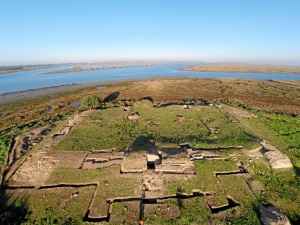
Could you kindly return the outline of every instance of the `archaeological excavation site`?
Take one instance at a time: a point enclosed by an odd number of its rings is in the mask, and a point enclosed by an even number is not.
[[[291,224],[286,212],[285,204],[277,200],[270,192],[270,187],[264,178],[280,171],[288,171],[294,169],[291,160],[273,140],[271,134],[264,136],[264,128],[255,112],[231,105],[209,100],[188,98],[181,101],[155,101],[149,96],[136,101],[130,100],[108,99],[100,108],[81,111],[69,117],[68,121],[58,122],[36,129],[25,132],[14,139],[2,180],[2,188],[10,199],[25,207],[18,213],[28,214],[22,218],[30,224],[40,223],[47,224],[279,224]],[[260,125],[259,132],[255,131]]]

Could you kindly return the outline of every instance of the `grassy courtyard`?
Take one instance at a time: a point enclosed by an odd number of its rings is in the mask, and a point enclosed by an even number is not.
[[[243,146],[251,149],[257,144],[247,136],[237,124],[231,122],[213,106],[196,106],[189,109],[185,109],[181,106],[174,105],[165,107],[155,108],[151,102],[146,100],[135,103],[132,112],[138,112],[141,117],[137,120],[132,120],[124,119],[123,107],[115,107],[95,111],[80,124],[60,143],[54,148],[57,150],[80,150],[103,149],[115,148],[118,150],[122,150],[133,145],[138,138],[144,135],[150,135],[155,138],[157,146],[162,148],[171,147],[177,147],[179,143],[187,142],[194,147],[212,147]],[[212,133],[210,128],[218,130]]]

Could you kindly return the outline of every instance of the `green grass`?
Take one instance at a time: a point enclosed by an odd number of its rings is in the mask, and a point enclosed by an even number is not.
[[[298,115],[298,117],[294,117],[287,115],[278,114],[264,113],[260,113],[259,121],[267,127],[275,134],[277,139],[285,144],[281,150],[289,156],[294,166],[300,168],[300,119]]]
[[[266,140],[291,158],[294,168],[283,170],[271,170],[264,159],[254,159],[250,162],[248,157],[238,149],[225,150],[218,152],[221,157],[227,157],[231,154],[235,154],[254,171],[253,178],[261,182],[265,187],[264,201],[273,204],[287,214],[295,224],[299,216],[300,182],[299,178],[300,158],[299,117],[261,112],[256,112],[259,118],[250,118],[238,117],[240,123],[232,123],[214,107],[201,107],[200,111],[196,107],[186,110],[178,106],[173,106],[154,108],[149,101],[141,101],[135,103],[132,111],[140,114],[140,119],[132,121],[124,119],[125,113],[122,107],[115,107],[95,111],[74,128],[66,138],[56,146],[55,150],[76,150],[107,149],[114,148],[121,150],[132,145],[142,136],[151,136],[155,138],[157,146],[161,148],[178,147],[178,143],[188,142],[194,147],[221,147],[241,145],[249,149],[256,147],[257,143],[250,139],[247,133]],[[219,176],[220,181],[225,188],[225,192],[230,195],[242,205],[236,209],[226,212],[226,217],[214,218],[211,214],[201,197],[185,200],[183,206],[180,210],[181,215],[179,219],[166,221],[162,214],[146,218],[147,224],[208,224],[212,222],[218,224],[258,224],[256,200],[242,176]],[[104,205],[100,202],[108,198],[135,195],[135,189],[141,185],[141,180],[119,174],[119,166],[112,166],[108,168],[94,170],[64,169],[58,168],[53,172],[46,184],[61,183],[72,183],[101,182],[96,199],[100,208]],[[226,196],[213,172],[237,170],[237,166],[232,160],[224,161],[195,161],[196,176],[187,180],[180,180],[164,178],[164,194],[174,194],[180,189],[184,192],[191,193],[193,189],[215,192],[216,205],[227,204]],[[74,205],[70,204],[61,213],[56,211],[65,197],[58,194],[53,193],[48,196],[37,195],[29,198],[29,209],[34,211],[28,223],[53,224],[59,221],[67,221],[74,210],[77,212],[70,222],[79,223],[84,212],[77,209],[82,206],[86,210],[85,204],[91,200],[86,197],[86,203],[80,201]],[[130,216],[124,212],[124,203],[118,203],[114,206],[117,212],[124,213],[124,218]],[[208,127],[217,127],[221,130],[217,133],[211,134],[201,121]],[[2,143],[0,147],[4,150],[7,145]],[[170,199],[170,204],[176,205],[177,203]],[[42,199],[45,202],[38,202],[38,198]],[[40,149],[39,144],[34,150]]]
[[[114,108],[110,108],[103,110],[99,110],[93,113],[82,121],[79,125],[74,128],[65,139],[56,146],[55,149],[60,150],[91,150],[92,148],[97,149],[106,149],[114,147],[117,149],[121,149],[129,145],[128,141],[132,142],[132,138],[129,138],[132,134],[128,132],[123,132],[127,129],[131,129],[132,126],[134,126],[132,121],[128,121],[124,119],[121,107],[116,107]],[[94,124],[90,125],[85,122],[94,122]]]
[[[35,194],[30,196],[28,200],[30,215],[29,220],[22,224],[82,224],[82,220],[85,214],[87,209],[95,187],[85,187],[81,188],[64,188],[60,190],[64,193],[46,192],[39,192],[39,191]],[[78,196],[74,197],[69,197],[74,193],[78,191],[79,192]]]
[[[255,161],[250,164],[250,166],[254,167],[255,172],[254,179],[259,180],[265,187],[265,194],[264,198],[269,202],[273,204],[287,214],[290,219],[295,222],[297,221],[299,215],[300,209],[299,198],[300,200],[300,178],[293,169],[287,169],[271,170],[263,163],[259,161]]]
[[[0,166],[2,166],[5,162],[5,160],[7,156],[9,147],[8,142],[9,141],[1,140],[0,141]]]
[[[227,193],[232,196],[235,200],[244,205],[249,205],[254,202],[255,202],[256,199],[249,187],[248,187],[243,175],[223,175],[219,176],[218,177],[222,184],[225,188],[226,193]]]
[[[140,209],[139,206],[140,202],[138,201],[134,201],[136,202],[119,202],[113,203],[113,212],[110,219],[109,224],[111,225],[130,224],[137,224],[137,223],[139,216]],[[106,221],[101,223],[98,223],[102,225],[107,225]]]
[[[295,117],[288,115],[279,114],[256,111],[255,113],[259,118],[249,118],[239,117],[240,125],[246,131],[258,137],[266,140],[271,144],[275,146],[290,158],[295,168],[289,169],[271,170],[264,159],[254,160],[249,165],[254,170],[254,179],[259,180],[265,187],[265,195],[263,196],[263,200],[271,203],[285,212],[292,221],[296,223],[299,219],[300,192],[300,178],[299,180],[300,166],[300,122],[299,117]],[[253,112],[249,107],[248,111]]]
[[[119,174],[120,168],[119,170],[119,166],[115,165],[104,169],[91,170],[75,169],[70,169],[58,168],[52,172],[51,176],[50,177],[47,181],[46,183],[48,184],[63,183],[81,183],[92,182],[96,182],[100,179],[107,176],[112,176],[116,174]]]
[[[229,122],[218,110],[213,107],[202,107],[200,111],[194,107],[188,110],[184,109],[179,106],[171,106],[158,108],[154,108],[150,102],[146,101],[135,102],[132,112],[139,112],[141,117],[137,120],[130,120],[124,119],[124,113],[122,107],[109,108],[96,111],[88,117],[84,119],[82,123],[75,127],[65,139],[54,148],[57,150],[83,150],[115,148],[121,150],[132,145],[141,135],[150,134],[156,139],[156,145],[160,147],[178,147],[178,143],[187,142],[196,147],[221,147],[241,145],[248,147],[256,144],[241,130],[237,124]],[[207,126],[220,128],[219,134],[211,134],[201,121],[205,119]],[[181,117],[183,121],[179,121]]]
[[[227,199],[223,192],[221,187],[213,173],[214,172],[228,171],[237,170],[237,167],[233,161],[195,161],[195,166],[197,174],[196,176],[186,181],[182,179],[180,180],[170,180],[164,179],[165,190],[165,194],[173,194],[177,192],[179,187],[183,192],[191,193],[193,189],[199,189],[206,192],[214,192],[216,195],[216,200],[217,204],[222,205],[227,203]]]
[[[141,185],[142,179],[134,179],[125,175],[120,177],[119,173],[120,169],[118,165],[113,166],[101,169],[93,170],[71,169],[57,169],[53,172],[48,180],[47,180],[46,184],[65,183],[82,183],[95,182],[99,182],[99,195],[102,195],[108,198],[127,196],[131,196],[134,195],[134,190],[136,186]]]
[[[8,207],[6,211],[0,215],[0,220],[1,224],[15,224],[32,225],[30,224],[39,225],[50,225],[55,224],[59,225],[68,224],[83,224],[82,220],[87,210],[94,191],[96,187],[83,187],[79,188],[59,188],[48,190],[31,190],[27,191],[21,190],[14,191],[13,195],[8,200],[4,207]],[[78,193],[78,196],[73,196],[72,193]]]

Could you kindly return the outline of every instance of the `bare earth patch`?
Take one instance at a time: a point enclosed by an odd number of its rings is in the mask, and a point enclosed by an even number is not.
[[[256,115],[240,109],[230,106],[226,105],[222,105],[222,109],[223,108],[230,113],[232,113],[234,115],[242,117],[253,118],[257,118],[257,116]]]
[[[32,130],[16,137],[15,140],[15,144],[13,145],[11,153],[9,157],[9,164],[11,164],[22,156],[28,151],[41,142],[46,135],[52,130],[55,125],[53,124],[44,127]]]
[[[51,156],[55,159],[58,160],[57,167],[60,168],[80,168],[85,158],[89,153],[90,152],[80,151],[73,152],[71,151],[52,151],[46,154],[50,156]]]
[[[30,185],[39,186],[45,183],[50,176],[51,174],[57,166],[58,162],[52,158],[46,157],[43,151],[39,153],[35,154],[27,159],[27,160],[16,172],[12,177],[9,182],[10,185]]]

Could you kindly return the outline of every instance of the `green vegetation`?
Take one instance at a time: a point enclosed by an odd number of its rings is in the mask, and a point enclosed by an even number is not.
[[[165,194],[169,194],[176,193],[179,187],[183,191],[181,192],[191,193],[193,189],[199,189],[206,192],[215,192],[215,200],[218,204],[222,205],[223,204],[227,204],[227,200],[226,197],[222,191],[221,187],[217,180],[218,179],[214,176],[214,172],[230,171],[237,170],[237,167],[233,161],[229,159],[229,161],[215,161],[194,161],[195,165],[197,176],[186,180],[170,180],[166,179],[164,182],[166,187],[165,190]]]
[[[118,174],[119,174],[119,167],[117,166],[111,166],[111,167],[104,169],[92,170],[72,169],[68,169],[58,168],[52,173],[50,178],[48,179],[47,184],[60,183],[78,183],[80,180],[80,183],[95,182],[101,180],[103,177],[108,176],[112,176]]]
[[[174,221],[174,224],[179,224],[177,225],[185,224],[183,225],[196,224],[206,224],[210,223],[207,221],[211,221],[213,220],[212,215],[205,202],[205,199],[201,197],[197,197],[197,198],[183,200],[183,204],[180,208],[180,217],[178,220]]]
[[[270,169],[265,159],[254,160],[248,164],[254,170],[254,179],[259,181],[265,186],[264,195],[258,193],[257,197],[264,203],[271,203],[275,205],[286,213],[290,219],[294,222],[298,221],[300,208],[299,209],[300,189],[300,180],[299,176],[300,172],[300,129],[299,131],[300,123],[299,117],[288,115],[255,111],[246,107],[242,107],[259,116],[256,118],[248,118],[238,117],[241,126],[244,130],[253,135],[266,140],[276,147],[290,158],[294,167],[291,169],[286,169],[274,170]]]
[[[0,140],[0,166],[4,164],[6,158],[8,153],[8,147],[7,142],[6,144],[4,140]]]
[[[299,221],[300,203],[299,205],[300,194],[300,140],[300,122],[299,117],[294,117],[287,115],[263,113],[260,117],[260,121],[275,133],[276,137],[286,145],[281,149],[291,160],[294,166],[294,169],[278,170],[261,170],[263,171],[256,170],[256,178],[262,182],[266,187],[266,195],[268,200],[278,207],[279,207],[294,221]]]
[[[258,192],[255,197],[249,188],[243,175],[233,175],[214,177],[213,172],[229,171],[238,169],[234,161],[230,160],[220,161],[195,161],[196,176],[175,178],[164,177],[164,194],[174,194],[179,190],[183,192],[191,193],[193,188],[216,193],[207,201],[212,201],[217,205],[227,204],[226,194],[230,195],[242,205],[219,216],[213,216],[207,206],[203,197],[183,200],[181,204],[172,198],[165,203],[178,207],[180,212],[180,218],[167,220],[163,211],[157,210],[156,214],[150,215],[146,218],[146,224],[207,224],[211,222],[217,224],[259,224],[257,213],[257,199],[265,203],[271,203],[286,213],[293,222],[298,222],[300,207],[299,201],[300,197],[300,129],[299,117],[249,110],[256,114],[259,118],[248,118],[236,116],[240,123],[233,123],[213,106],[193,106],[188,109],[174,105],[155,109],[150,101],[143,100],[135,103],[131,112],[137,112],[141,116],[136,120],[125,119],[128,113],[120,106],[96,110],[88,116],[69,133],[59,144],[55,146],[55,150],[81,151],[95,149],[108,149],[115,148],[120,151],[128,147],[141,146],[150,138],[155,140],[155,144],[160,148],[177,148],[179,143],[187,142],[195,148],[211,147],[242,146],[251,149],[259,145],[250,136],[258,137],[266,140],[291,158],[294,168],[290,169],[274,170],[270,169],[264,158],[251,160],[239,149],[222,150],[217,153],[222,157],[228,157],[233,153],[248,166],[253,179],[260,182],[265,188],[263,194]],[[30,195],[25,195],[18,199],[10,198],[12,210],[2,213],[0,222],[4,224],[9,220],[14,221],[14,213],[19,214],[23,224],[81,224],[95,187],[86,187],[82,188],[65,188],[47,192],[34,189]],[[96,197],[96,204],[101,213],[105,214],[107,206],[105,200],[112,197],[137,195],[142,184],[141,175],[129,176],[119,173],[119,166],[113,166],[103,169],[92,170],[56,168],[46,183],[50,184],[59,183],[76,183],[99,182],[99,191]],[[55,122],[68,117],[74,113],[75,109],[62,111],[58,114],[48,115],[43,119],[26,123],[21,126],[14,126],[0,133],[0,165],[4,161],[12,138],[23,132]],[[119,214],[120,218],[112,217],[111,224],[121,224],[128,216],[136,219],[137,215],[132,216],[125,210],[130,203],[114,203],[114,213]],[[83,99],[82,109],[101,107],[101,99],[95,95],[90,95]],[[72,194],[79,191],[79,195],[73,198]],[[27,108],[28,115],[32,116],[29,108]],[[39,107],[40,114],[45,110]],[[39,145],[34,149],[40,149]],[[19,221],[11,223],[19,224]],[[22,121],[21,117],[16,119]]]
[[[82,103],[79,108],[79,110],[83,110],[99,108],[101,107],[102,100],[99,96],[95,95],[91,95],[84,97],[82,101]]]
[[[178,143],[188,142],[194,147],[222,147],[242,145],[246,147],[251,148],[258,145],[242,131],[236,123],[232,123],[217,110],[213,107],[192,108],[188,110],[184,109],[180,106],[171,106],[158,108],[154,108],[149,101],[136,102],[131,112],[138,112],[141,117],[137,120],[132,120],[124,119],[125,115],[121,107],[115,107],[102,110],[96,111],[89,116],[68,135],[68,137],[56,146],[56,150],[82,150],[115,148],[121,150],[132,145],[136,144],[147,134],[155,138],[157,147],[178,147]],[[210,129],[215,128],[219,130],[213,134]]]
[[[261,160],[251,162],[250,166],[254,169],[255,173],[253,178],[260,181],[265,187],[264,196],[258,196],[259,198],[263,198],[263,200],[273,204],[285,212],[292,221],[297,221],[299,215],[300,209],[299,198],[300,200],[300,180],[299,176],[294,169],[290,169],[270,170],[268,166]]]
[[[262,113],[260,114],[260,118],[259,120],[264,124],[271,130],[273,131],[278,138],[288,146],[281,150],[285,150],[284,153],[285,153],[290,157],[292,161],[294,166],[299,169],[300,167],[300,121],[299,117],[295,117],[287,115],[277,114],[266,113]]]
[[[30,216],[27,221],[23,224],[62,224],[82,224],[83,215],[88,207],[93,191],[96,187],[83,187],[81,188],[68,188],[58,189],[52,192],[38,192],[32,195],[28,199],[28,201]],[[73,197],[71,195],[78,192],[78,195]]]

